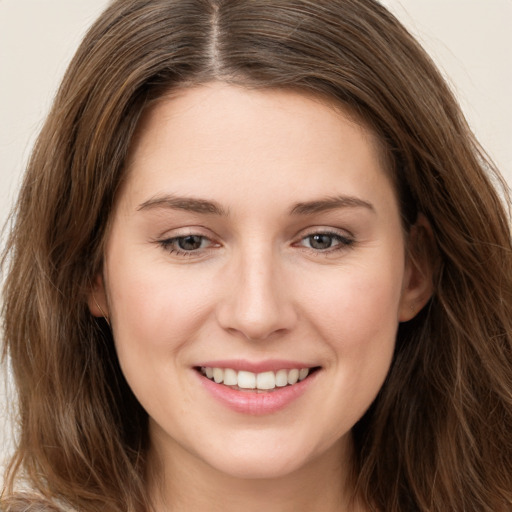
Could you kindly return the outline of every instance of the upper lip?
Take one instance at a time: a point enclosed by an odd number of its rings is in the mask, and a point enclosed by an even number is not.
[[[238,371],[248,371],[254,373],[260,373],[268,371],[276,371],[284,369],[292,369],[313,368],[319,365],[310,364],[303,361],[298,361],[275,359],[260,361],[251,361],[240,359],[234,360],[223,360],[205,361],[200,363],[195,367],[229,368]]]

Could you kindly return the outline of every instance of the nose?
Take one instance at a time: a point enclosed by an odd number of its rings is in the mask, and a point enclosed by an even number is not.
[[[232,333],[254,341],[265,340],[276,334],[287,332],[293,329],[297,321],[297,314],[292,300],[290,288],[286,283],[282,267],[270,250],[261,250],[239,255],[236,262],[232,264],[229,273],[229,280],[224,282],[224,295],[217,307],[217,319],[222,328]]]

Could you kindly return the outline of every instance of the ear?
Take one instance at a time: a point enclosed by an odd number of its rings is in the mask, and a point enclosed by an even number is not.
[[[433,233],[430,224],[424,215],[419,214],[417,221],[412,227],[408,236],[404,280],[401,299],[399,309],[399,321],[404,322],[408,321],[415,317],[430,299],[433,293],[433,278],[435,269],[437,265],[437,253]]]
[[[96,276],[91,285],[88,295],[88,306],[92,315],[96,317],[102,317],[109,321],[109,311],[107,298],[104,283],[104,279],[100,271]]]

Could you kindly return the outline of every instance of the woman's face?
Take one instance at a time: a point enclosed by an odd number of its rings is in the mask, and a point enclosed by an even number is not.
[[[244,477],[269,477],[289,474],[321,458],[350,453],[350,431],[374,399],[387,374],[392,357],[398,323],[413,316],[412,308],[418,281],[406,257],[404,239],[396,197],[373,134],[325,102],[298,93],[272,90],[255,91],[217,83],[182,91],[155,104],[143,118],[129,157],[126,181],[120,191],[106,247],[104,271],[90,300],[91,311],[100,316],[96,300],[110,317],[121,367],[136,396],[149,415],[152,446],[164,460],[177,460]]]

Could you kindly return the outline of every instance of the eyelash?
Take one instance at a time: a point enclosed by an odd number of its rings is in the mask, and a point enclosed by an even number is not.
[[[298,246],[304,250],[316,255],[327,255],[352,248],[355,242],[354,238],[336,232],[328,231],[316,231],[302,237],[294,246]],[[190,257],[202,255],[216,245],[207,237],[203,235],[193,234],[188,234],[180,236],[156,241],[162,248],[170,254],[182,257]],[[321,236],[331,238],[331,243],[338,242],[324,249],[317,249],[302,245],[302,242],[309,240],[316,236]],[[206,241],[211,243],[210,247],[187,250],[178,247],[178,243],[188,238],[194,238],[199,239],[201,245]]]
[[[210,241],[206,236],[194,234],[190,234],[157,241],[160,246],[169,253],[174,255],[187,257],[196,255],[202,253],[211,247],[201,249],[201,248],[193,250],[186,250],[178,247],[179,241],[184,240],[188,238],[197,238],[201,239],[201,244],[205,241]]]
[[[311,247],[307,247],[301,246],[306,250],[308,250],[316,254],[328,254],[333,253],[351,248],[355,242],[354,238],[335,232],[327,231],[318,231],[309,234],[301,238],[299,243],[309,239],[311,240],[313,237],[318,236],[328,237],[337,242],[334,246],[329,247],[325,249],[315,249]]]

